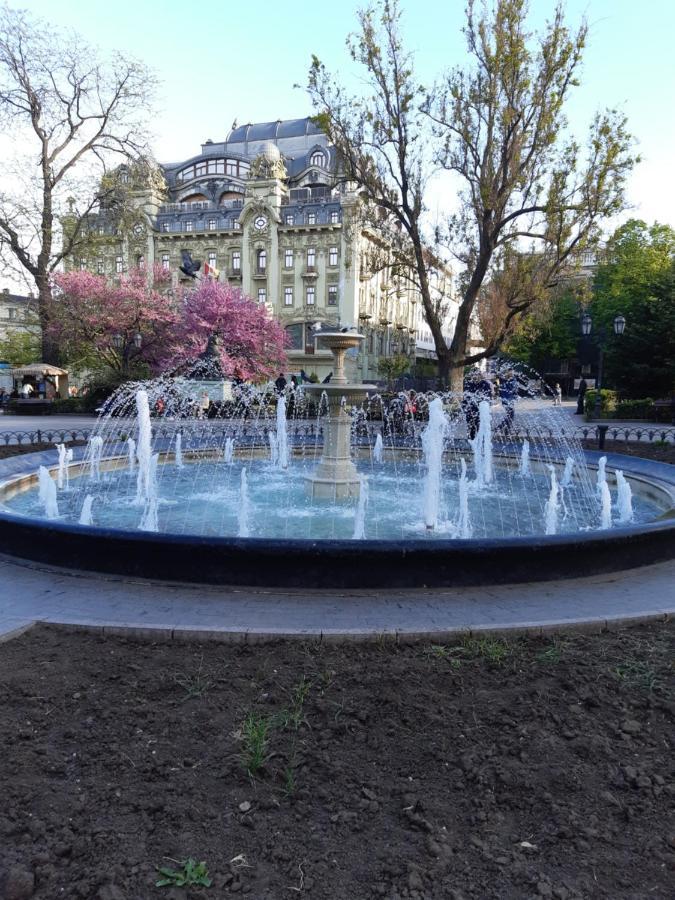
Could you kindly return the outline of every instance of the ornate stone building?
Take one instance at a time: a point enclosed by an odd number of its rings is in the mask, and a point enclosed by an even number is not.
[[[130,267],[158,265],[171,271],[176,282],[182,279],[179,268],[184,250],[218,273],[219,279],[240,286],[245,293],[262,303],[281,321],[290,336],[289,369],[325,376],[330,370],[330,354],[317,346],[315,323],[320,322],[324,329],[354,326],[367,336],[361,351],[349,361],[350,375],[360,380],[377,379],[379,357],[403,352],[415,361],[421,308],[414,291],[392,277],[386,264],[387,240],[384,231],[366,227],[360,214],[361,204],[357,194],[339,179],[335,150],[312,121],[308,118],[232,127],[224,142],[205,141],[199,154],[187,160],[140,173],[121,167],[116,176],[127,184],[132,201],[122,224],[104,208],[91,225],[94,237],[86,257],[73,263],[113,278]],[[386,263],[375,266],[368,262],[375,256]]]

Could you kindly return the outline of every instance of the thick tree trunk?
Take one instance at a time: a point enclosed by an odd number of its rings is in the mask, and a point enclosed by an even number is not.
[[[464,365],[454,366],[450,369],[450,377],[449,388],[455,393],[460,393],[463,391],[464,383]]]
[[[445,389],[449,386],[450,360],[449,354],[438,355],[437,363],[439,386],[441,389]]]
[[[38,289],[38,314],[41,331],[41,361],[53,365],[58,365],[59,361],[58,347],[50,337],[48,328],[49,324],[49,308],[51,301],[51,287],[48,278],[45,276],[36,280]]]

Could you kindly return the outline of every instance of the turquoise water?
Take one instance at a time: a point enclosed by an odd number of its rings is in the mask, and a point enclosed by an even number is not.
[[[157,515],[159,532],[215,536],[238,536],[239,530],[241,469],[246,467],[250,508],[250,537],[324,540],[353,538],[357,501],[335,503],[310,499],[305,480],[316,464],[294,460],[287,472],[274,467],[268,460],[235,460],[231,463],[209,460],[188,463],[181,469],[171,462],[160,465],[157,473],[158,495]],[[454,460],[443,469],[440,526],[432,531],[425,529],[422,508],[424,467],[415,462],[360,463],[359,472],[368,479],[368,502],[365,515],[366,539],[458,539],[455,527],[458,516],[458,462]],[[480,490],[470,485],[469,507],[474,539],[540,535],[544,533],[544,505],[549,495],[550,483],[545,475],[520,476],[516,460],[495,469],[495,483]],[[98,481],[86,475],[71,478],[69,488],[58,491],[59,521],[77,523],[86,494],[93,496],[93,525],[136,531],[144,510],[136,502],[136,472],[120,469],[102,473]],[[565,533],[599,529],[601,507],[592,489],[591,475],[583,472],[581,479],[561,492],[562,504],[558,532]],[[38,518],[44,516],[36,489],[16,495],[4,504],[6,512]],[[657,505],[634,497],[634,525],[650,521],[662,511]],[[616,491],[611,487],[612,501],[616,502]]]

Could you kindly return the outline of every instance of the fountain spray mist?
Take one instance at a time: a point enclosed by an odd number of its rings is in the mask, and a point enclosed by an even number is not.
[[[43,506],[45,514],[47,518],[57,518],[59,515],[57,496],[57,486],[46,467],[40,466],[38,471],[39,491],[39,498]]]
[[[94,498],[90,493],[85,497],[79,519],[79,524],[82,525],[93,526],[92,510],[92,506]]]
[[[558,522],[560,510],[560,495],[555,468],[552,464],[547,466],[550,473],[550,491],[548,500],[546,501],[544,514],[545,520],[545,535],[555,535],[558,530]]]
[[[284,470],[288,469],[289,459],[287,430],[286,411],[286,401],[284,396],[280,396],[277,405],[276,417],[277,425],[277,430],[276,434],[278,453],[278,465],[280,469]]]
[[[617,496],[618,519],[620,523],[625,524],[631,522],[633,518],[632,491],[630,485],[623,474],[622,470],[616,470]]]
[[[353,539],[357,540],[361,540],[365,539],[365,517],[368,498],[368,480],[365,476],[361,476],[360,483],[360,492],[355,514],[354,530],[353,535]]]
[[[435,529],[438,525],[440,509],[442,460],[444,440],[448,429],[448,421],[440,398],[435,398],[429,405],[429,422],[422,434],[421,439],[427,471],[424,479],[423,492],[423,499],[424,517],[426,528],[430,530]]]
[[[140,504],[149,500],[151,495],[150,481],[152,452],[151,443],[152,436],[148,395],[146,391],[141,389],[136,394],[137,419],[139,431],[137,451],[138,469],[137,482],[136,503]]]

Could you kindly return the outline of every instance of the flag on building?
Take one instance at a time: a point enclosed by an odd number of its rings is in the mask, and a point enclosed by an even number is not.
[[[220,271],[213,265],[205,261],[204,268],[204,276],[211,276],[215,280],[219,279]]]

